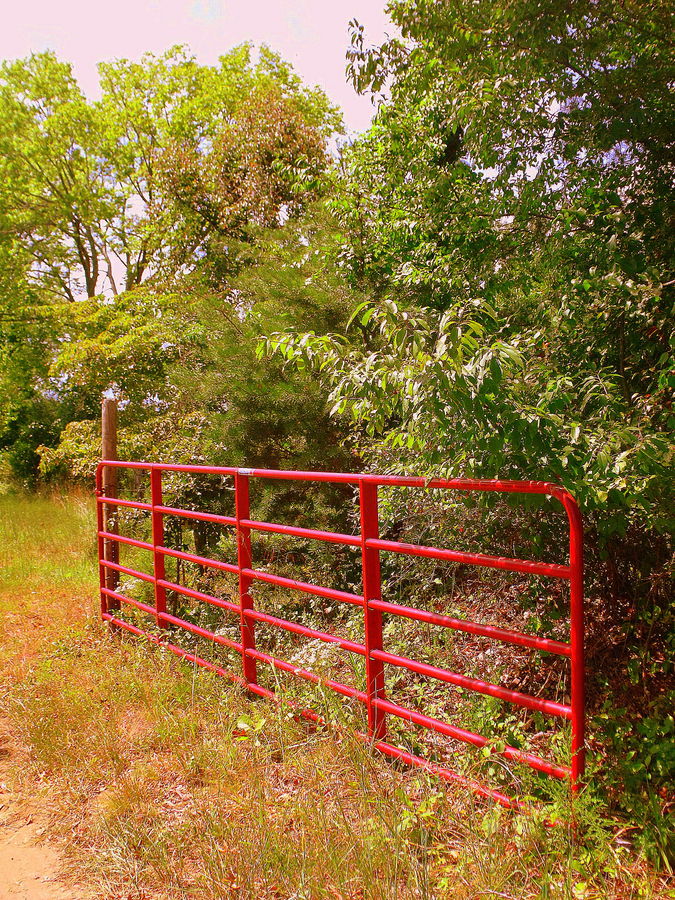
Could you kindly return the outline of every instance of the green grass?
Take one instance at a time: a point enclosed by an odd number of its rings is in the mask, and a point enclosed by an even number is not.
[[[29,584],[33,590],[51,585],[68,586],[78,590],[91,589],[96,556],[95,534],[92,526],[94,511],[93,501],[85,495],[17,497],[11,494],[0,495],[0,585],[4,591],[21,590]]]
[[[577,803],[577,838],[570,827],[569,799],[564,795],[545,815],[557,812],[562,823],[550,829],[541,816],[516,816],[417,773],[396,769],[345,734],[312,731],[295,721],[284,708],[243,695],[239,690],[145,642],[111,633],[98,622],[93,503],[86,496],[30,497],[0,496],[0,624],[1,710],[22,750],[15,776],[26,792],[37,793],[50,816],[50,833],[61,842],[69,867],[105,898],[340,898],[518,898],[640,898],[650,900],[668,896],[666,883],[630,848],[590,794]]]

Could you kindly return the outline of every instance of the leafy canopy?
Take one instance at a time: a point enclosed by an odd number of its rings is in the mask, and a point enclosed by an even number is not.
[[[669,530],[673,510],[663,489],[672,466],[673,310],[673,146],[672,57],[666,4],[397,0],[389,9],[403,36],[367,49],[362,28],[353,23],[350,73],[358,89],[381,94],[373,128],[353,146],[346,159],[344,189],[333,205],[348,234],[341,260],[348,279],[367,298],[356,313],[349,336],[277,335],[268,345],[288,359],[314,364],[332,390],[333,411],[347,415],[364,433],[374,461],[400,468],[414,467],[466,475],[546,478],[570,487],[607,537],[636,523]]]
[[[195,411],[190,423],[178,426],[195,407],[174,383],[169,369],[215,339],[198,319],[183,316],[184,309],[210,303],[237,311],[237,300],[231,284],[262,233],[300,215],[322,189],[328,162],[326,142],[342,121],[321,90],[306,87],[286,62],[264,46],[254,59],[252,48],[244,44],[221,57],[215,66],[201,66],[184,47],[175,47],[158,57],[148,53],[138,62],[119,60],[100,64],[101,99],[89,102],[78,86],[70,66],[48,52],[0,66],[0,353],[5,364],[0,402],[0,441],[24,478],[36,472],[38,447],[43,443],[45,469],[64,461],[81,471],[97,456],[95,423],[102,393],[111,391],[124,404],[123,416],[135,453],[154,453],[160,436],[194,433],[194,421],[205,422],[205,410]],[[234,352],[253,353],[253,346],[240,348],[233,339]],[[60,440],[59,451],[46,452]]]

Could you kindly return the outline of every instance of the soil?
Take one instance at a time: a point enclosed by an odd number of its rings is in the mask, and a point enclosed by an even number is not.
[[[37,809],[32,808],[30,801],[14,790],[11,783],[12,747],[0,730],[0,900],[90,900],[91,895],[84,890],[66,882],[63,877],[63,864],[58,851],[44,841],[46,825]]]

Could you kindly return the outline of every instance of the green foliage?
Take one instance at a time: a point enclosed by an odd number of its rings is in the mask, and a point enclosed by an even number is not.
[[[597,724],[602,727],[601,738],[605,752],[613,761],[613,770],[608,774],[609,790],[615,794],[613,798],[636,828],[635,843],[654,864],[668,871],[672,871],[675,849],[673,840],[675,816],[668,801],[667,786],[675,769],[675,729],[672,715],[667,712],[667,707],[657,716],[640,717],[633,722],[634,710],[612,709],[608,706],[597,718]],[[666,699],[672,709],[673,695]]]
[[[344,412],[386,451],[390,448],[434,472],[548,478],[571,488],[606,540],[637,522],[664,531],[672,530],[672,495],[666,487],[672,466],[672,266],[672,196],[666,186],[672,158],[673,106],[665,99],[670,71],[660,3],[635,8],[636,20],[603,7],[590,15],[585,4],[443,4],[421,1],[390,6],[404,39],[364,51],[362,29],[354,27],[350,69],[358,88],[375,90],[388,80],[391,97],[381,104],[375,125],[348,153],[345,191],[333,204],[349,232],[341,261],[355,285],[373,296],[355,312],[351,338],[281,337],[268,342],[288,359],[316,365],[331,386],[334,412]]]
[[[373,127],[348,150],[342,164],[343,181],[331,203],[347,237],[338,261],[347,280],[361,296],[347,332],[285,331],[266,337],[265,349],[293,366],[314,372],[330,391],[331,411],[351,424],[368,465],[381,471],[480,477],[531,478],[560,482],[576,496],[586,519],[589,668],[616,708],[629,710],[642,723],[628,735],[619,712],[599,732],[616,730],[615,756],[650,741],[649,766],[635,774],[645,789],[638,801],[631,766],[612,766],[604,788],[634,818],[638,808],[662,811],[671,758],[667,733],[639,731],[663,721],[668,674],[649,675],[654,664],[671,652],[673,500],[673,317],[675,297],[672,178],[675,119],[670,12],[665,2],[641,4],[396,0],[388,8],[402,36],[367,49],[362,28],[354,22],[349,70],[357,89],[372,92],[380,103]],[[547,517],[538,555],[567,552]],[[654,856],[664,856],[659,827],[644,831]],[[436,540],[456,546],[452,521],[435,532]],[[506,535],[518,520],[512,511],[495,518]],[[383,526],[399,530],[413,511],[384,520]],[[630,684],[633,672],[646,684],[639,700]]]
[[[1,173],[0,200],[10,229],[32,262],[28,273],[39,289],[70,301],[102,292],[113,295],[134,288],[150,276],[171,275],[179,265],[195,265],[194,247],[172,212],[171,197],[162,182],[162,159],[167,151],[203,154],[212,144],[225,143],[220,166],[231,166],[232,144],[225,139],[231,129],[241,138],[247,126],[249,142],[264,122],[256,120],[266,99],[275,98],[269,113],[283,113],[305,125],[305,138],[314,140],[340,126],[338,117],[319,90],[307,90],[286,64],[266,48],[255,64],[246,44],[221,57],[217,66],[202,66],[182,47],[174,47],[158,58],[148,53],[137,63],[121,60],[100,65],[101,100],[89,103],[75,81],[70,67],[48,52],[3,65],[0,73]],[[268,168],[294,161],[291,146],[282,161],[273,147],[266,160]]]
[[[70,411],[65,405],[57,402],[49,378],[49,361],[55,338],[55,332],[48,303],[27,284],[20,250],[10,236],[0,235],[0,449],[15,476],[27,483],[35,482],[39,457],[36,449],[40,444],[56,441]]]
[[[673,232],[673,72],[667,4],[531,0],[392,0],[389,10],[402,35],[370,50],[354,22],[348,71],[357,89],[374,93],[380,105],[373,125],[332,167],[326,140],[340,128],[339,115],[319,89],[307,89],[286,63],[264,47],[255,62],[247,44],[203,67],[184,49],[100,65],[101,99],[86,100],[67,65],[48,52],[1,66],[0,82],[0,445],[17,476],[34,478],[39,457],[43,472],[89,476],[97,457],[100,396],[109,391],[120,401],[121,456],[263,467],[352,470],[363,463],[387,472],[543,479],[561,483],[579,499],[586,521],[593,740],[609,758],[598,777],[606,797],[642,828],[636,841],[655,859],[668,860],[664,815],[674,736],[668,714],[672,620],[669,616],[673,519]],[[460,547],[493,541],[500,553],[565,557],[560,525],[544,503],[499,508],[486,497],[465,508],[438,499],[398,501],[382,494],[382,526],[391,534]],[[344,494],[288,488],[254,496],[255,516],[346,530]],[[386,591],[448,606],[447,586],[467,588],[461,572],[407,566],[383,563]],[[291,576],[356,579],[354,568],[266,535],[257,549]],[[561,628],[562,595],[537,589],[499,594],[536,632]],[[176,503],[224,510],[230,498],[217,478],[204,485],[180,474],[166,484]],[[518,743],[523,723],[499,705],[487,702],[469,712],[478,728],[491,723],[496,738]],[[208,523],[189,532],[179,523],[169,538],[180,546],[231,552]],[[400,827],[421,845],[434,808],[416,805]],[[319,627],[334,607],[308,600],[298,614]],[[438,702],[418,679],[410,695]],[[541,671],[531,664],[524,676],[535,682]]]
[[[45,52],[0,68],[0,301],[2,308],[0,351],[6,361],[0,404],[0,442],[16,475],[34,479],[41,453],[43,472],[87,472],[99,452],[91,421],[98,417],[102,394],[111,392],[121,402],[126,445],[154,458],[163,446],[166,453],[204,427],[209,410],[201,409],[171,380],[170,367],[209,353],[210,330],[222,307],[228,326],[219,330],[233,352],[252,360],[254,343],[247,349],[239,344],[258,332],[238,307],[230,280],[246,265],[261,232],[298,216],[324,186],[327,137],[342,126],[339,114],[319,89],[307,89],[288,64],[264,46],[255,62],[248,44],[223,55],[215,66],[200,66],[184,47],[175,47],[158,57],[148,53],[138,62],[120,60],[100,65],[101,99],[90,103],[81,92],[68,64]],[[279,380],[278,366],[267,366],[261,377]],[[277,423],[283,419],[283,404],[277,407],[272,389],[268,409],[278,409]],[[286,392],[286,407],[302,403]],[[274,445],[276,438],[271,432],[261,441]]]
[[[187,299],[177,309],[177,332],[183,336],[181,350],[168,372],[175,408],[203,420],[199,458],[212,464],[257,466],[271,468],[344,470],[356,465],[348,449],[343,448],[344,431],[326,412],[326,391],[310,374],[286,370],[279,360],[259,356],[256,349],[263,335],[301,322],[320,331],[345,326],[350,299],[334,273],[334,256],[338,245],[333,218],[317,205],[300,217],[277,229],[256,228],[254,242],[229,242],[228,275],[224,276],[219,255],[206,256],[202,269],[187,283]],[[269,499],[253,498],[261,514],[298,516],[319,523],[324,509],[329,523],[334,515],[324,508],[341,493],[330,488],[317,492],[288,484],[263,493]],[[193,447],[184,451],[172,444],[172,458],[195,461]]]

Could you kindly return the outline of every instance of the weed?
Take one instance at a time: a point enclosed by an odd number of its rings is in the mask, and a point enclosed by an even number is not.
[[[481,897],[657,900],[666,896],[667,884],[625,840],[626,826],[609,818],[597,796],[586,790],[575,804],[573,829],[569,797],[562,787],[546,808],[531,815],[515,815],[416,772],[395,768],[345,731],[309,730],[280,706],[246,697],[239,689],[143,641],[108,632],[98,621],[91,503],[82,497],[30,498],[1,497],[0,544],[4,569],[0,595],[0,664],[3,676],[2,711],[23,749],[17,776],[26,790],[37,791],[50,814],[50,832],[62,841],[70,869],[89,879],[101,896],[109,898],[227,898],[404,900],[408,898],[462,900]],[[346,715],[331,694],[318,701],[328,719]]]

